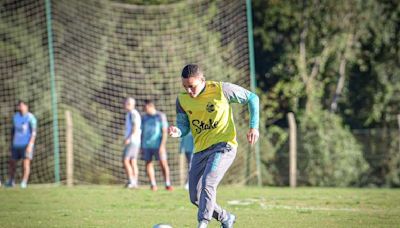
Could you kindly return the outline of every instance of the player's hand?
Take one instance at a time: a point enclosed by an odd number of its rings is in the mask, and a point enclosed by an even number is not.
[[[174,137],[179,137],[181,136],[181,132],[180,129],[175,126],[172,125],[168,127],[168,132],[169,136]]]
[[[124,145],[126,145],[130,144],[130,139],[129,138],[124,140]]]
[[[251,128],[247,134],[247,139],[250,144],[253,145],[256,143],[259,137],[259,133],[258,129],[252,128]]]

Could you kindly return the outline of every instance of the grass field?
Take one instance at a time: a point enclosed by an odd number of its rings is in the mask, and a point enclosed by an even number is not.
[[[117,186],[79,186],[74,188],[41,186],[30,185],[28,189],[0,189],[0,227],[128,227],[149,228],[158,223],[170,223],[174,228],[187,227],[196,227],[196,208],[189,203],[187,191],[180,189],[170,192],[163,190],[152,192],[146,189],[130,190]],[[325,188],[301,188],[295,189],[266,187],[268,188],[244,187],[233,187],[225,186],[220,188],[218,197],[219,203],[237,215],[238,219],[235,228],[266,227],[400,227],[400,189],[347,189]],[[219,227],[219,223],[213,221],[209,227]]]

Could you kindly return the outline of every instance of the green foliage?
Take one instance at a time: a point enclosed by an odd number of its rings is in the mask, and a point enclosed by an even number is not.
[[[76,180],[88,183],[110,183],[121,182],[126,179],[121,162],[124,111],[122,103],[124,98],[131,96],[136,98],[139,112],[145,99],[153,99],[159,110],[166,113],[170,123],[175,119],[175,100],[178,93],[182,91],[180,79],[180,71],[185,64],[192,62],[202,64],[208,80],[229,81],[245,86],[249,84],[246,65],[247,57],[245,34],[239,33],[246,27],[244,4],[239,1],[226,7],[223,1],[135,1],[70,0],[72,1],[51,1],[56,80],[59,118],[60,127],[61,179],[65,179],[65,110],[71,111],[73,120],[75,167]],[[0,58],[6,60],[0,62],[0,99],[1,116],[8,116],[4,122],[1,118],[1,127],[0,147],[4,155],[9,144],[10,121],[17,98],[27,98],[33,113],[39,118],[39,135],[36,149],[40,156],[39,160],[49,164],[50,170],[45,174],[52,175],[52,133],[50,98],[47,35],[44,1],[18,1],[8,0],[0,3]],[[168,145],[173,171],[173,181],[177,183],[179,157],[177,148],[178,140],[170,139]],[[246,135],[247,126],[238,129],[241,135]],[[38,169],[34,167],[32,180],[36,181],[35,175]],[[229,27],[231,22],[240,23],[236,27]],[[244,118],[236,118],[238,123],[244,122]],[[237,163],[238,173],[244,169]],[[244,109],[240,108],[237,114],[243,114]],[[155,5],[163,3],[161,7]]]
[[[354,149],[354,154],[359,154],[360,148],[346,127],[357,128],[374,127],[393,128],[397,127],[396,116],[400,111],[399,56],[399,19],[400,4],[395,1],[358,0],[346,1],[331,1],[321,0],[311,1],[255,0],[254,5],[254,27],[257,76],[260,89],[266,93],[261,95],[262,109],[265,116],[264,123],[268,131],[274,124],[283,128],[287,128],[286,113],[291,111],[296,114],[303,136],[307,138],[299,144],[306,147],[308,152],[321,155],[316,157],[308,156],[308,162],[325,162],[326,166],[333,167],[333,160],[324,160],[322,155],[331,151],[330,146],[340,139],[347,150]],[[382,172],[372,171],[369,181],[374,182],[374,178],[385,180],[398,173],[400,169],[395,164],[399,163],[398,156],[387,150],[380,152],[385,164],[381,163],[379,170],[388,168],[392,171]],[[338,116],[330,116],[325,113],[337,97],[339,103]],[[277,161],[286,160],[278,164],[286,169],[287,160],[279,156],[288,152],[284,146],[276,155]],[[337,123],[334,127],[328,127],[322,120],[328,120]],[[351,163],[343,162],[346,170],[352,170]],[[311,130],[316,132],[304,132],[304,127],[313,125]],[[332,140],[322,137],[322,132],[327,135],[332,135]],[[314,180],[303,180],[311,184],[321,184]],[[342,78],[344,82],[341,89],[339,82]],[[287,174],[280,169],[279,176]],[[345,180],[341,185],[345,183],[350,184],[351,180]],[[367,144],[362,149],[366,155]],[[390,156],[394,161],[384,160]],[[365,158],[371,165],[373,160]],[[319,119],[324,124],[317,124]],[[330,185],[325,180],[323,185]],[[319,170],[320,176],[325,173]],[[344,119],[343,125],[339,119]]]
[[[360,179],[362,175],[367,170],[368,166],[363,157],[361,147],[348,129],[342,127],[342,121],[338,116],[329,112],[324,111],[315,113],[311,116],[305,115],[300,120],[299,138],[300,144],[298,158],[298,164],[300,172],[300,180],[305,184],[315,186],[339,186],[360,185]]]
[[[400,186],[400,145],[400,139],[398,129],[390,130],[392,129],[366,129],[362,130],[354,131],[358,141],[363,145],[364,156],[370,167],[361,180],[361,184],[367,186],[389,187],[391,186],[396,187]]]

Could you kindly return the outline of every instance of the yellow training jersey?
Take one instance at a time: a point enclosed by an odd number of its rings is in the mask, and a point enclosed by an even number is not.
[[[187,115],[190,123],[190,128],[194,139],[195,149],[195,153],[204,150],[217,143],[226,142],[235,148],[238,144],[236,138],[236,131],[233,118],[232,109],[226,97],[224,96],[222,88],[222,82],[206,81],[206,86],[202,93],[200,93],[197,97],[193,98],[185,92],[178,95],[178,99],[181,106]]]

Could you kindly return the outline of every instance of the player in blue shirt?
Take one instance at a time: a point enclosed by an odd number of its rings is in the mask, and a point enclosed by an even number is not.
[[[157,111],[153,102],[146,99],[144,107],[145,113],[142,117],[142,138],[141,140],[142,158],[146,163],[146,170],[151,183],[151,190],[155,191],[157,190],[157,186],[155,178],[153,163],[152,162],[154,156],[155,160],[159,160],[162,171],[164,176],[165,182],[165,186],[167,190],[172,191],[173,189],[170,180],[169,172],[169,168],[167,160],[167,153],[166,148],[167,134],[168,124],[166,116],[164,113]]]
[[[185,155],[188,167],[188,171],[190,168],[190,164],[194,149],[194,140],[192,135],[190,131],[189,132],[189,133],[181,138],[180,143],[180,152]],[[185,185],[185,189],[187,189],[189,188],[188,181]]]
[[[13,118],[12,135],[11,158],[9,164],[9,179],[7,185],[8,187],[12,187],[15,185],[14,178],[16,169],[17,161],[23,159],[23,175],[22,180],[20,184],[21,188],[26,188],[28,181],[30,173],[30,164],[33,157],[34,147],[36,137],[37,127],[37,121],[33,114],[29,112],[29,108],[27,104],[23,101],[18,101],[18,112],[14,114]]]

